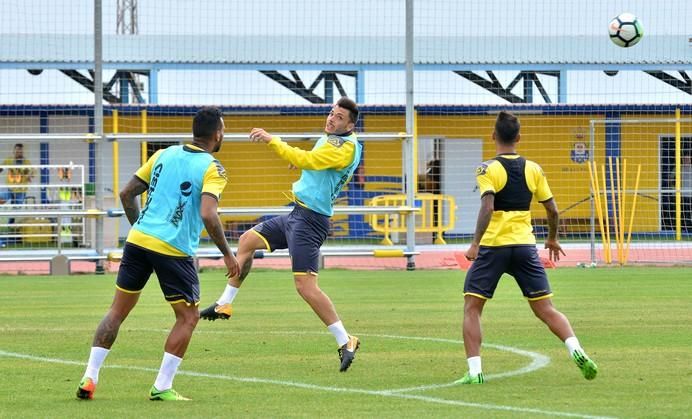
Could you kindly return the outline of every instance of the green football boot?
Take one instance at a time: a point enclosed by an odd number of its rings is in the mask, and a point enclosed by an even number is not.
[[[598,367],[586,354],[579,350],[575,350],[572,354],[572,358],[577,366],[581,371],[585,379],[589,380],[593,380],[596,376],[598,372]]]
[[[153,401],[189,401],[192,400],[181,395],[173,389],[171,388],[167,390],[163,391],[158,391],[153,385],[150,390],[150,395],[149,399]]]
[[[455,381],[454,383],[457,384],[483,384],[485,381],[484,376],[482,372],[476,375],[472,375],[468,372],[460,379]]]

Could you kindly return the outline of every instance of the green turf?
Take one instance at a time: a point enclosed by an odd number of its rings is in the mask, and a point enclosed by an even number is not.
[[[335,341],[294,290],[287,271],[256,271],[248,279],[234,304],[235,315],[230,321],[200,322],[182,366],[173,386],[194,402],[157,403],[146,400],[160,363],[164,339],[174,317],[153,279],[144,291],[140,302],[120,331],[120,335],[106,363],[93,401],[78,401],[73,398],[87,358],[94,329],[109,306],[113,291],[114,276],[33,277],[0,276],[0,417],[462,417],[554,417],[560,414],[621,417],[689,417],[692,403],[692,379],[690,341],[692,318],[692,276],[687,268],[561,269],[549,271],[557,307],[569,317],[583,345],[600,367],[595,381],[585,381],[562,345],[531,313],[511,278],[503,278],[494,300],[487,305],[483,321],[486,343],[534,352],[550,358],[548,366],[524,374],[493,379],[494,375],[528,366],[529,358],[489,346],[482,349],[486,384],[477,386],[455,386],[391,393],[395,389],[450,383],[464,375],[467,366],[460,340],[462,271],[323,271],[320,280],[322,288],[331,296],[349,332],[361,336],[362,348],[348,373],[340,373]],[[213,301],[225,284],[221,271],[202,273],[203,307]],[[45,358],[41,360],[7,356],[8,352]]]

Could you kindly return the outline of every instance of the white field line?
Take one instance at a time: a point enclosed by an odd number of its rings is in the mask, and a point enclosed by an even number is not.
[[[179,370],[177,375],[218,379],[240,382],[275,385],[327,392],[335,392],[370,395],[422,401],[428,403],[467,407],[489,410],[494,410],[562,417],[593,418],[610,418],[608,417],[521,407],[469,402],[402,393],[406,391],[417,391],[452,386],[448,384],[414,387],[406,389],[378,390],[371,390],[317,385],[297,382],[251,377],[240,377],[218,374]],[[529,366],[509,372],[493,375],[497,378],[526,373],[547,365],[549,358],[542,355],[509,347],[498,345],[485,344],[484,346],[505,350],[532,358],[532,362]],[[85,362],[37,356],[5,351],[0,349],[0,357],[9,357],[41,362],[69,365],[84,366]],[[439,338],[411,337],[392,335],[360,334],[364,336],[406,340],[417,340],[458,344],[462,341]],[[157,373],[157,369],[145,367],[114,365],[107,365],[108,368]],[[236,334],[240,333],[251,334],[322,334],[315,332],[233,332]],[[128,330],[143,331],[168,332],[164,329],[130,329]],[[223,334],[228,334],[228,332],[205,331],[204,333]],[[3,331],[18,330],[11,328],[2,328]],[[56,328],[50,331],[58,331]]]
[[[179,370],[177,375],[226,380],[238,382],[276,385],[317,391],[358,394],[416,400],[430,403],[477,408],[488,410],[496,410],[523,413],[539,414],[557,417],[570,417],[596,419],[609,419],[608,417],[588,415],[576,413],[554,411],[530,408],[469,402],[406,394],[392,393],[385,391],[377,391],[361,389],[324,386],[297,382],[250,377],[240,377],[218,374],[213,374],[183,370]],[[56,358],[42,357],[5,351],[0,349],[0,357],[8,357],[41,362],[67,365],[84,366],[84,362]],[[145,367],[114,365],[108,365],[107,368],[157,373],[157,369]]]
[[[529,364],[521,368],[500,373],[490,374],[485,375],[486,380],[492,380],[526,374],[537,370],[547,366],[550,362],[550,358],[544,355],[538,353],[496,344],[483,343],[483,347],[491,348],[516,354],[522,356],[528,357],[531,361]],[[299,331],[271,331],[243,332],[217,331],[196,329],[195,333],[226,335],[250,334],[254,335],[261,334],[286,335],[326,335],[322,332]],[[445,343],[459,345],[463,344],[462,340],[428,337],[405,336],[384,334],[358,334],[358,336],[400,340],[409,340]],[[419,386],[398,389],[382,390],[389,392],[401,392],[420,391],[455,386],[454,382]],[[169,333],[171,330],[165,329],[141,328],[127,329],[129,331]],[[34,331],[38,329],[26,328],[22,329],[16,328],[0,328],[0,331],[25,330],[30,330]],[[67,329],[54,329],[48,329],[54,332],[67,331]],[[76,329],[70,329],[71,333]]]

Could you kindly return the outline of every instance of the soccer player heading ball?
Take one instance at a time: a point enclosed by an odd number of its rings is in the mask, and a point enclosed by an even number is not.
[[[324,323],[336,339],[340,361],[340,371],[346,371],[351,364],[360,345],[359,339],[348,334],[330,299],[318,286],[318,268],[320,248],[329,233],[329,219],[333,214],[333,203],[360,163],[362,147],[353,132],[359,113],[356,103],[343,96],[332,108],[326,120],[324,134],[318,140],[312,150],[308,151],[290,146],[281,139],[259,128],[253,129],[250,134],[250,141],[264,143],[274,152],[293,166],[302,170],[301,177],[293,185],[294,208],[290,214],[275,217],[252,228],[240,237],[237,256],[241,269],[239,275],[231,277],[224,291],[218,300],[199,314],[207,320],[228,319],[232,312],[231,305],[240,287],[250,271],[255,250],[265,250],[288,249],[291,259],[294,281],[297,291]]]

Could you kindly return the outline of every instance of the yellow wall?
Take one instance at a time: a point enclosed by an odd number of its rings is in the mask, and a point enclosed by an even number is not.
[[[645,123],[621,123],[621,136],[622,140],[621,151],[623,159],[627,159],[628,169],[627,179],[628,189],[634,189],[636,174],[636,166],[641,165],[642,174],[639,185],[640,195],[637,200],[635,226],[634,230],[652,231],[658,229],[659,205],[659,156],[660,152],[659,148],[660,138],[664,136],[675,137],[675,124],[671,122],[654,123],[649,122]],[[665,116],[653,115],[638,115],[634,117],[622,117],[628,120],[651,119],[672,119],[674,115]],[[689,136],[692,132],[692,123],[681,123],[681,136]],[[631,195],[626,198],[631,201]],[[630,208],[629,203],[625,208]],[[629,220],[629,213],[626,219]]]
[[[521,138],[518,148],[519,154],[540,164],[546,174],[564,218],[584,221],[590,217],[590,182],[586,163],[574,162],[571,157],[576,143],[583,143],[589,148],[589,120],[602,119],[603,115],[558,115],[518,114],[522,125]],[[263,145],[246,142],[227,142],[217,156],[225,167],[229,176],[229,185],[221,200],[221,206],[279,206],[288,204],[288,199],[280,191],[290,192],[292,183],[298,178],[298,172],[289,170],[286,163],[277,157]],[[628,189],[633,189],[637,163],[642,165],[642,175],[639,187],[643,194],[638,200],[634,231],[651,231],[658,228],[658,143],[661,135],[674,135],[674,124],[625,124],[621,125],[621,145],[622,157],[628,160]],[[495,115],[425,115],[418,118],[418,132],[420,136],[461,139],[483,139],[483,160],[491,159],[496,153],[491,137]],[[254,127],[262,127],[273,133],[321,133],[326,116],[230,115],[225,118],[227,133],[248,133]],[[364,175],[368,177],[377,176],[402,177],[402,142],[365,141],[364,162]],[[190,133],[191,125],[189,116],[179,117],[148,116],[149,133]],[[364,120],[364,131],[395,133],[405,131],[404,115],[368,115]],[[595,160],[599,165],[605,163],[605,129],[603,124],[596,124]],[[120,116],[119,132],[140,132],[141,122],[137,116]],[[372,182],[364,187],[368,191],[401,189],[401,185],[385,182]],[[534,203],[532,209],[535,217],[544,218],[542,205]],[[312,147],[313,141],[296,141],[291,144],[307,149]],[[692,124],[686,123],[682,125],[683,135],[692,133]],[[105,132],[112,132],[112,118],[105,118]],[[661,116],[636,115],[636,119],[649,118],[671,118],[673,115]],[[631,203],[631,194],[625,197]]]
[[[589,120],[601,118],[597,115],[565,116],[519,115],[521,126],[521,139],[516,149],[521,155],[540,164],[547,176],[552,190],[561,209],[566,210],[563,216],[571,218],[588,217],[590,213],[589,201],[590,183],[586,164],[572,161],[570,153],[577,142],[589,143]],[[496,155],[495,146],[492,137],[496,115],[471,115],[467,116],[429,116],[419,117],[419,136],[434,136],[461,139],[483,139],[483,160],[488,160]],[[545,217],[545,212],[541,205],[534,202],[532,208],[535,217]],[[604,147],[597,147],[596,152],[597,159],[605,154]]]
[[[368,141],[363,141],[364,147],[363,159],[364,163],[363,169],[366,177],[380,176],[395,177],[403,178],[403,168],[402,164],[403,154],[402,141]],[[399,133],[405,131],[405,119],[399,115],[384,115],[382,116],[368,116],[364,120],[363,131],[371,133]],[[403,185],[389,182],[370,182],[365,185],[365,191],[403,191]]]

